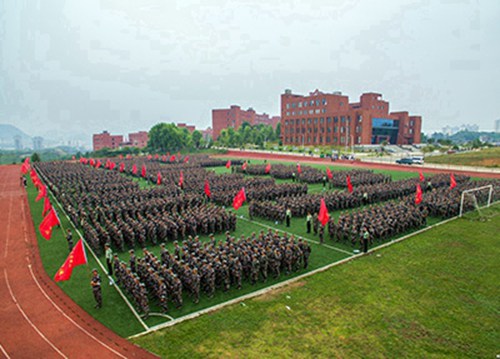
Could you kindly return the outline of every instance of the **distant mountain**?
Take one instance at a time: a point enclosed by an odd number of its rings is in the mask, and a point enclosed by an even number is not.
[[[0,124],[0,148],[9,149],[15,149],[15,140],[16,136],[19,136],[21,143],[23,148],[32,148],[33,145],[31,136],[30,136],[18,128],[12,125],[6,124]]]

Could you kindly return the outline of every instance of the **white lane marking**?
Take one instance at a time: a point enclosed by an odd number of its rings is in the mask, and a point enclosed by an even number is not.
[[[8,289],[13,301],[25,319],[31,326],[40,336],[43,340],[49,344],[58,354],[64,358],[69,358],[61,352],[40,330],[36,327],[26,314],[18,302],[11,289],[6,269],[4,267],[4,274]]]
[[[10,359],[11,358],[1,344],[0,345],[0,349],[4,355],[5,355],[7,359]]]
[[[6,227],[6,237],[5,245],[4,258],[7,258],[8,252],[8,248],[10,232],[11,223],[11,219],[12,207],[13,198],[11,195],[10,200],[9,209],[7,226]]]
[[[53,306],[65,317],[73,324],[83,332],[100,344],[118,356],[122,358],[126,358],[126,357],[107,345],[107,344],[103,342],[90,333],[84,328],[82,327],[64,312],[48,295],[43,289],[36,278],[33,272],[31,264],[28,265],[32,277],[38,287],[42,293]]]

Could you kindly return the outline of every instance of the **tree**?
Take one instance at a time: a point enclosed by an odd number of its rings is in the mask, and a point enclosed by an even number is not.
[[[186,132],[182,131],[174,124],[159,123],[151,128],[149,134],[148,149],[152,152],[176,152],[188,146],[191,141],[188,130],[184,129]]]
[[[191,134],[193,145],[198,149],[200,146],[201,142],[203,138],[203,136],[201,132],[197,130],[196,130]]]
[[[36,152],[34,152],[31,157],[31,162],[40,162],[41,160],[39,154]]]

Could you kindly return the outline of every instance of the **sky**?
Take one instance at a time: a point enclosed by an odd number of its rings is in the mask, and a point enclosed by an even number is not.
[[[307,94],[317,89],[326,92],[341,91],[355,103],[363,92],[380,92],[392,111],[406,111],[423,117],[423,132],[432,133],[448,125],[477,124],[481,130],[492,130],[496,119],[500,119],[500,0],[379,0],[311,0],[307,1],[215,0],[101,0],[0,0],[0,123],[13,124],[31,135],[81,134],[91,140],[91,134],[105,130],[119,134],[149,129],[158,122],[185,122],[201,129],[211,126],[211,110],[235,104],[273,115],[280,114],[280,96],[287,88],[298,94]]]

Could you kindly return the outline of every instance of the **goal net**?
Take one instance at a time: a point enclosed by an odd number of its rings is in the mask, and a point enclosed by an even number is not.
[[[481,208],[489,207],[491,203],[493,192],[493,185],[487,185],[485,186],[465,190],[462,192],[461,197],[459,217],[462,217],[465,212],[473,211],[477,211],[481,217]]]

